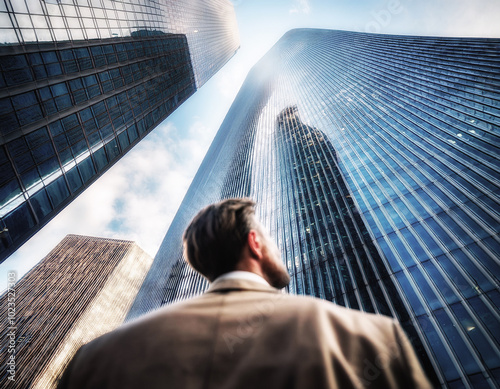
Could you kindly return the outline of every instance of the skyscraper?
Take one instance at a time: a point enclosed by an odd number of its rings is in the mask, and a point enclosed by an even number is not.
[[[436,385],[453,388],[474,387],[500,388],[499,198],[500,60],[500,39],[448,38],[380,35],[339,31],[298,29],[289,32],[253,67],[226,117],[171,226],[129,314],[128,320],[154,308],[201,293],[208,284],[184,263],[180,236],[194,214],[206,204],[231,196],[250,196],[258,202],[257,212],[278,243],[292,279],[288,292],[313,295],[353,309],[390,315],[398,319],[410,337],[425,368]]]
[[[109,331],[121,324],[152,262],[152,258],[133,242],[72,235],[68,235],[34,268],[0,298],[0,312],[3,318],[0,326],[2,337],[0,356],[0,386],[7,388],[54,388],[57,379],[80,346]],[[15,357],[13,370],[9,371],[8,361],[11,354]],[[14,313],[8,310],[8,301],[14,304]]]
[[[150,1],[132,0],[44,0],[18,1],[0,0],[0,185],[0,263],[78,195],[200,87],[234,55],[239,45],[234,9],[229,0]]]

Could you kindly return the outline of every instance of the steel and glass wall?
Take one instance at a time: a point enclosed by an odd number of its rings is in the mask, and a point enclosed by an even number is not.
[[[233,56],[239,45],[239,39],[234,8],[229,0],[185,0],[181,2],[173,0],[0,0],[0,45],[21,45],[29,43],[106,40],[112,38],[133,36],[137,31],[145,30],[186,35],[191,53],[196,79],[196,86],[200,87]]]
[[[173,1],[86,1],[1,0],[0,5],[0,104],[0,260],[4,259],[81,192],[191,95],[225,64],[238,48],[238,39],[233,6],[226,0],[177,2]]]
[[[55,388],[59,377],[80,346],[117,327],[121,324],[152,262],[152,258],[133,242],[73,235],[68,235],[34,268],[18,281],[14,283],[16,275],[10,275],[13,286],[0,297],[0,312],[5,318],[0,325],[1,340],[0,347],[0,385],[4,388]],[[12,370],[7,362],[11,355],[15,355],[15,366]],[[15,312],[9,312],[7,307],[15,307]]]
[[[294,30],[286,34],[251,71],[219,131],[170,228],[127,319],[131,319],[153,309],[203,292],[208,284],[186,265],[182,256],[181,235],[188,222],[203,206],[226,197],[250,196],[258,201],[258,214],[277,241],[292,279],[288,292],[314,295],[350,308],[397,317],[411,339],[430,378],[438,386],[453,388],[500,388],[499,198],[500,62],[500,39],[412,37],[380,35],[322,30]]]

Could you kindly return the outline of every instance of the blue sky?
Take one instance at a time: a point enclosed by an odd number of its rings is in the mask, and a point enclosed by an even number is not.
[[[19,278],[37,263],[69,233],[132,240],[137,242],[145,251],[154,256],[212,140],[249,70],[285,32],[293,28],[306,27],[408,35],[500,37],[500,0],[260,0],[233,0],[237,17],[241,47],[234,57],[194,95],[94,184],[0,266],[0,291],[6,287],[8,271],[16,270]]]

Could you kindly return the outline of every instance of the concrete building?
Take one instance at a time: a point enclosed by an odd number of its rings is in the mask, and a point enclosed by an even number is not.
[[[0,314],[3,319],[0,324],[1,341],[0,350],[0,386],[4,388],[54,388],[59,377],[79,347],[93,339],[119,326],[123,321],[152,263],[152,258],[133,242],[72,235],[68,235],[37,265],[20,280],[12,285],[0,299]],[[13,370],[8,363],[13,354],[15,364]]]

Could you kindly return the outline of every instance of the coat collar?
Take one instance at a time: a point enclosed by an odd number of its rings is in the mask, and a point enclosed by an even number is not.
[[[249,280],[239,279],[228,279],[226,280],[217,280],[211,284],[207,292],[208,293],[218,292],[232,290],[247,290],[268,292],[275,293],[279,293],[280,291],[273,287]]]

